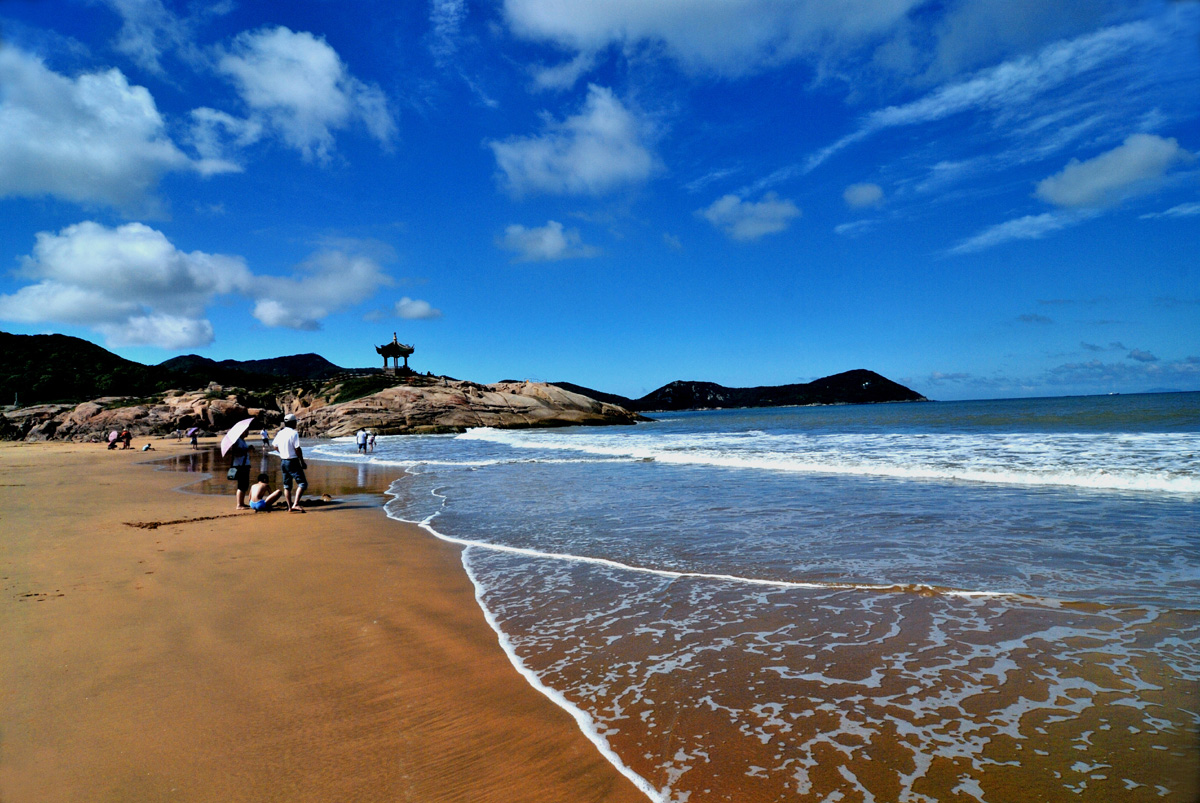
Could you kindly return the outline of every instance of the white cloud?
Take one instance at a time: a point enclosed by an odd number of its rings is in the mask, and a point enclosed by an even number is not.
[[[766,193],[760,202],[744,201],[737,196],[731,194],[721,197],[708,207],[696,212],[735,241],[754,241],[766,235],[784,231],[793,219],[800,216],[801,212],[792,201],[780,198],[773,193]]]
[[[203,317],[205,307],[217,296],[241,292],[250,287],[251,275],[239,257],[179,251],[162,233],[137,222],[111,229],[89,220],[68,227],[57,233],[39,232],[32,254],[23,260],[20,274],[35,281],[11,295],[0,296],[0,318],[25,322],[51,322],[88,326],[105,334],[112,345],[153,344],[168,348],[203,346],[212,342],[212,325]]]
[[[466,14],[465,0],[432,0],[430,8],[430,21],[431,29],[429,41],[429,48],[437,63],[444,66],[458,51],[458,39],[463,20]]]
[[[240,172],[242,168],[227,152],[227,141],[240,149],[260,140],[264,133],[262,124],[252,119],[245,120],[211,108],[201,107],[191,111],[190,143],[212,172]]]
[[[939,80],[968,68],[973,68],[1009,53],[1031,49],[1051,40],[1073,35],[1096,26],[1113,10],[1113,0],[1056,0],[1050,4],[1043,0],[975,0],[951,6],[932,33],[937,43],[923,48],[933,56],[925,77]]]
[[[984,109],[1003,112],[1036,108],[1034,100],[1107,63],[1130,58],[1131,53],[1142,47],[1152,46],[1161,41],[1164,30],[1150,22],[1136,22],[1110,27],[1069,40],[1050,44],[1034,55],[1017,57],[991,68],[981,70],[968,78],[945,85],[910,103],[879,109],[867,115],[858,128],[825,148],[811,155],[800,170],[806,173],[816,168],[838,152],[883,130],[938,121],[966,111]]]
[[[893,28],[920,0],[849,0],[845,2],[780,2],[776,0],[674,0],[670,2],[647,2],[643,0],[594,0],[584,3],[566,3],[559,0],[505,0],[505,18],[515,34],[531,40],[546,41],[579,52],[598,52],[613,44],[628,51],[643,46],[662,49],[689,71],[741,75],[803,56],[825,57],[830,52],[876,38]]]
[[[854,209],[879,205],[883,198],[883,190],[879,185],[871,183],[859,183],[848,186],[843,193],[843,198],[846,204]]]
[[[834,227],[834,232],[840,236],[855,237],[861,236],[873,228],[878,225],[878,221],[873,219],[864,219],[840,224]]]
[[[151,345],[172,349],[206,346],[214,339],[213,327],[204,315],[207,307],[223,295],[255,298],[254,316],[266,325],[305,329],[318,329],[322,318],[365,300],[390,280],[373,259],[333,250],[320,251],[297,268],[293,277],[253,276],[241,257],[180,251],[160,232],[138,222],[111,228],[87,220],[59,231],[38,233],[32,253],[23,259],[19,275],[33,282],[8,295],[0,295],[0,320],[86,326],[105,335],[109,345]],[[425,302],[412,302],[414,312]]]
[[[566,259],[592,257],[599,253],[598,249],[582,243],[580,233],[575,229],[565,229],[561,223],[551,220],[544,226],[531,228],[516,224],[506,227],[504,237],[497,242],[501,248],[517,253],[516,261],[554,261]]]
[[[1191,217],[1200,215],[1200,202],[1191,202],[1176,205],[1162,212],[1144,214],[1139,217],[1142,219],[1169,218],[1178,218]]]
[[[1113,205],[1131,196],[1153,191],[1160,186],[1167,171],[1176,164],[1193,160],[1194,156],[1180,146],[1176,140],[1148,134],[1135,134],[1128,137],[1121,146],[1083,162],[1073,158],[1062,171],[1039,182],[1036,193],[1039,198],[1061,207],[1103,207]]]
[[[149,91],[142,87],[132,86],[117,68],[71,78],[49,70],[40,59],[11,46],[0,47],[0,192],[0,196],[53,196],[80,203],[102,203],[129,210],[152,203],[149,195],[163,174],[172,171],[222,172],[222,165],[192,160],[179,149],[166,133],[166,126]]]
[[[319,329],[321,320],[331,314],[342,311],[369,298],[381,287],[392,282],[372,258],[329,249],[314,255],[298,267],[297,275],[292,277],[263,277],[256,279],[249,293],[257,299],[252,315],[266,326],[310,330]]]
[[[1029,240],[1040,239],[1053,232],[1075,225],[1093,215],[1088,213],[1075,213],[1050,212],[1042,214],[1026,216],[994,225],[961,242],[949,250],[950,254],[958,255],[977,252],[1012,240]]]
[[[402,297],[394,306],[396,316],[404,319],[415,320],[424,319],[428,320],[442,317],[441,311],[433,307],[426,301]]]
[[[155,314],[144,316],[134,316],[119,324],[101,324],[96,328],[106,336],[107,344],[114,346],[154,346],[170,350],[179,350],[207,346],[214,341],[213,327],[207,319],[192,319],[180,316]]]
[[[657,170],[656,158],[643,142],[644,137],[637,119],[607,88],[591,85],[582,112],[561,122],[547,121],[544,133],[538,136],[516,137],[489,143],[506,184],[514,194],[539,193],[578,195],[602,195],[625,185],[644,181]]]
[[[238,34],[228,51],[221,53],[216,66],[217,71],[230,79],[251,111],[251,118],[282,137],[285,143],[301,152],[305,159],[327,160],[334,149],[334,132],[360,122],[384,147],[390,147],[395,134],[395,125],[385,96],[377,86],[367,84],[352,76],[337,52],[322,39],[306,32],[297,32],[281,26]]]
[[[597,58],[596,54],[591,52],[581,52],[570,60],[550,67],[539,66],[532,69],[534,90],[564,90],[573,87],[580,77],[592,69],[596,62]]]

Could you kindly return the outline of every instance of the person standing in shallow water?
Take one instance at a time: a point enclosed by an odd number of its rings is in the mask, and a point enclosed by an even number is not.
[[[252,449],[243,437],[239,437],[229,451],[232,457],[231,466],[236,472],[236,486],[235,497],[237,510],[249,509],[246,503],[246,494],[250,487],[250,453]]]
[[[299,504],[308,482],[303,471],[308,467],[303,457],[299,435],[295,428],[297,421],[295,414],[290,413],[284,416],[284,425],[276,435],[272,445],[274,450],[281,456],[284,491],[284,501],[290,512],[302,513],[306,512]]]

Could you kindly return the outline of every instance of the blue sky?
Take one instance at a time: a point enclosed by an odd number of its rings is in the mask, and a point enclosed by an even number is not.
[[[416,346],[412,367],[485,382],[507,378],[569,381],[636,397],[678,378],[741,386],[795,383],[862,366],[941,399],[1200,389],[1200,3],[1017,0],[667,0],[165,3],[160,0],[4,0],[0,13],[0,324],[6,332],[76,334],[146,364],[186,352],[242,360],[314,351],[343,366],[376,365],[373,345],[398,337]]]

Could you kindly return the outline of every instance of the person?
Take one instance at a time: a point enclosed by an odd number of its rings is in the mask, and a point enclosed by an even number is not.
[[[357,449],[359,453],[365,454],[367,451],[367,444],[368,436],[366,430],[361,427],[356,434]]]
[[[270,491],[269,476],[265,473],[259,473],[255,484],[250,487],[249,494],[249,508],[257,512],[269,512],[274,503],[284,494],[282,490]]]
[[[152,444],[148,443],[143,446],[142,450],[143,452],[148,451],[154,450],[154,448]]]
[[[250,487],[250,454],[252,449],[243,437],[239,437],[230,448],[231,466],[236,472],[235,509],[240,510],[249,509],[245,501],[247,493]]]
[[[178,428],[174,431],[176,442],[181,442],[183,435],[183,430]]]
[[[190,437],[190,442],[192,450],[198,450],[198,430],[192,430]]]
[[[368,444],[370,453],[374,451],[376,441],[376,437],[375,433],[369,433]]]
[[[108,450],[114,450],[118,448],[118,444],[120,441],[120,437],[115,437],[108,441]]]
[[[307,467],[300,444],[300,439],[296,429],[297,417],[289,412],[284,418],[284,424],[275,437],[272,443],[273,449],[279,453],[281,459],[284,490],[283,498],[290,512],[302,513],[306,512],[299,504],[307,485],[307,481],[304,472]]]
[[[268,450],[270,446],[271,440],[267,429],[263,428],[260,433],[261,437],[262,445],[264,452]]]
[[[128,429],[123,428],[122,432],[120,433],[119,438],[123,443],[122,449],[125,450],[131,448],[131,443],[132,437]]]

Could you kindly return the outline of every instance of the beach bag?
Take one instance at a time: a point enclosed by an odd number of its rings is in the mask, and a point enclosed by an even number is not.
[[[227,473],[227,479],[232,481],[237,479],[237,475],[238,471],[236,467],[230,467]]]

